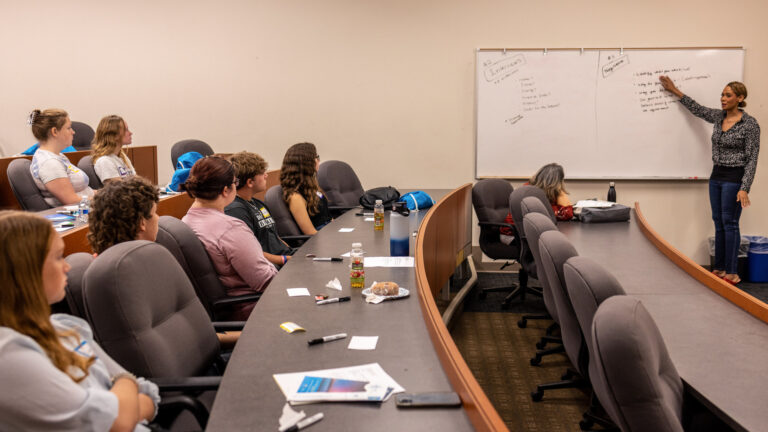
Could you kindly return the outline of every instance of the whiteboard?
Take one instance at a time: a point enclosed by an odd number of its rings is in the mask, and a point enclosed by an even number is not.
[[[601,179],[652,179],[707,178],[711,171],[711,141],[712,125],[691,115],[674,96],[663,90],[658,79],[658,75],[669,75],[681,91],[703,105],[718,108],[723,87],[730,81],[741,81],[743,76],[744,50],[739,48],[710,49],[478,50],[476,65],[476,177],[529,177],[545,164],[555,161],[563,165],[568,178]]]

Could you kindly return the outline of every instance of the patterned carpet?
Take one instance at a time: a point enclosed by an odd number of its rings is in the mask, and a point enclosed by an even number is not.
[[[502,286],[516,281],[516,274],[495,274],[481,273],[475,291],[465,304],[465,309],[452,329],[452,336],[470,368],[510,430],[514,431],[580,431],[578,424],[589,403],[589,395],[584,390],[568,389],[548,391],[541,402],[533,403],[529,394],[540,383],[559,381],[561,376],[570,364],[564,353],[546,356],[539,367],[530,366],[529,360],[535,352],[535,344],[551,321],[545,320],[528,321],[528,328],[520,329],[516,324],[523,312],[534,313],[543,311],[543,303],[539,298],[529,296],[524,304],[516,304],[503,312],[500,305],[506,293],[490,293],[481,301],[476,293],[483,286]]]

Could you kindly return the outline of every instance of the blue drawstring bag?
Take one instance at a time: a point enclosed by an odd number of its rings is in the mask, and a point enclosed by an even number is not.
[[[25,155],[32,156],[36,152],[39,147],[39,143],[35,143],[34,145],[27,149],[23,152],[20,154]],[[78,150],[71,145],[62,150],[62,153],[74,152]]]
[[[172,193],[179,192],[179,186],[187,180],[190,170],[196,161],[203,158],[202,154],[195,152],[187,152],[178,157],[176,170],[173,175],[171,182],[166,188],[166,191]]]
[[[435,201],[424,191],[418,190],[419,191],[410,192],[405,194],[400,197],[399,201],[405,202],[409,210],[419,210],[428,208],[434,205]]]

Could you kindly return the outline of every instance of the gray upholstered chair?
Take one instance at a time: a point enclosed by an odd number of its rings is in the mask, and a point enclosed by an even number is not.
[[[630,296],[615,295],[603,301],[594,316],[591,331],[591,351],[594,355],[595,371],[592,378],[595,391],[605,409],[616,424],[624,431],[683,432],[683,383],[669,355],[661,334],[652,318],[640,301]]]
[[[159,386],[165,403],[191,409],[202,428],[207,424],[208,413],[204,406],[194,398],[201,392],[218,389],[221,376],[210,376],[222,373],[225,363],[220,354],[220,348],[215,329],[242,329],[242,323],[223,323],[217,327],[210,320],[186,275],[169,251],[157,243],[138,240],[121,243],[109,248],[97,257],[86,270],[83,281],[83,303],[95,337],[103,349],[117,362],[132,373],[149,378]]]
[[[231,318],[233,306],[257,302],[261,295],[257,293],[234,296],[229,296],[220,281],[217,273],[204,246],[191,228],[180,220],[171,216],[160,216],[158,232],[156,241],[170,251],[182,268],[191,282],[199,298],[211,318],[215,320],[227,320]]]
[[[583,387],[589,383],[582,377],[587,377],[587,362],[588,358],[583,335],[566,290],[563,272],[563,265],[570,258],[578,255],[576,250],[562,233],[558,231],[546,231],[539,236],[539,250],[543,271],[546,276],[554,298],[560,325],[562,341],[567,355],[575,369],[575,373],[568,371],[564,377],[563,381],[539,385],[531,395],[534,401],[540,401],[545,390],[578,387]],[[536,360],[540,360],[540,355],[531,360],[531,364],[537,364]],[[575,379],[567,379],[574,375]]]
[[[265,202],[269,209],[274,220],[275,220],[279,236],[293,247],[297,247],[312,236],[304,235],[295,221],[288,207],[283,199],[282,192],[282,188],[279,184],[269,188],[265,195]]]
[[[200,140],[192,139],[187,139],[174,143],[171,149],[171,157],[173,168],[176,169],[177,161],[180,156],[188,152],[198,152],[204,157],[213,155],[214,152],[210,145]]]
[[[94,190],[102,188],[103,184],[101,180],[96,173],[93,162],[92,155],[87,155],[80,159],[81,160],[77,163],[78,167],[86,173],[89,179],[89,186]]]
[[[10,186],[19,204],[23,210],[34,211],[42,211],[52,208],[45,200],[36,185],[30,171],[31,161],[25,158],[20,158],[10,162],[7,169],[7,174]]]
[[[359,207],[359,199],[364,194],[364,190],[358,177],[350,165],[342,161],[332,160],[321,162],[317,175],[318,182],[328,201],[329,209],[333,216],[336,217],[342,214],[347,210]]]
[[[72,145],[75,149],[79,151],[84,150],[90,150],[95,133],[92,127],[87,124],[80,122],[72,121],[72,127],[75,132],[73,139]]]
[[[482,252],[491,259],[507,261],[499,269],[504,269],[514,261],[518,261],[520,254],[520,243],[518,235],[514,235],[513,240],[509,245],[501,241],[499,229],[503,227],[511,228],[516,234],[515,226],[504,222],[509,210],[509,196],[513,189],[512,185],[507,180],[497,179],[481,179],[472,187],[472,204],[478,219],[480,228],[479,243]],[[513,291],[518,288],[516,284],[511,286],[485,288],[480,293],[480,298],[484,298],[487,292],[504,291]]]
[[[81,252],[77,252],[66,257],[66,261],[70,266],[70,270],[67,274],[67,284],[65,288],[66,294],[65,300],[68,306],[70,314],[87,320],[82,292],[84,274],[94,259],[92,254]]]

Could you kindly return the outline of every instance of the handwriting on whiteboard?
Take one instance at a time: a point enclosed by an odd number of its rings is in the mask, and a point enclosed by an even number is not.
[[[504,56],[497,60],[486,60],[483,64],[484,72],[484,77],[487,82],[491,82],[497,84],[518,72],[521,66],[525,66],[526,62],[525,57],[521,54],[510,56]]]
[[[640,111],[644,113],[652,113],[669,109],[672,104],[678,103],[678,99],[662,88],[658,78],[661,75],[669,75],[673,80],[682,92],[685,88],[685,83],[698,80],[708,80],[712,76],[708,74],[697,74],[691,71],[691,67],[677,67],[673,68],[659,68],[652,70],[639,71],[634,73],[634,83],[635,91],[639,105]]]

